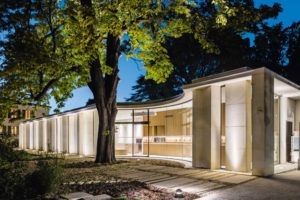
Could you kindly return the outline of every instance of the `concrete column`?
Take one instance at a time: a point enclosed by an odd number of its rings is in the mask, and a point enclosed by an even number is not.
[[[287,109],[288,103],[287,104],[288,99],[289,98],[281,96],[283,97],[280,97],[280,136],[279,140],[280,152],[280,163],[286,163],[286,127],[287,117],[287,113],[288,107]]]
[[[57,134],[56,132],[57,136],[57,152],[63,152],[63,142],[64,140],[62,128],[62,117],[56,117],[56,130]]]
[[[226,144],[225,148],[226,152],[226,169],[230,170],[235,171],[245,172],[250,171],[251,163],[251,152],[249,147],[251,147],[250,138],[251,133],[250,129],[252,124],[246,123],[250,120],[251,112],[251,107],[249,107],[251,98],[250,93],[251,86],[249,81],[242,81],[229,84],[226,84],[225,89],[226,102],[225,107],[225,128]]]
[[[39,131],[38,127],[39,125],[37,121],[33,122],[31,123],[33,123],[33,127],[34,141],[34,149],[37,150],[39,149]]]
[[[296,103],[295,119],[296,130],[298,134],[299,139],[298,143],[299,141],[298,161],[298,170],[300,170],[300,100],[297,100]]]
[[[27,142],[29,139],[28,138],[27,129],[27,125],[25,124],[23,124],[23,149],[27,149]]]
[[[43,125],[43,151],[48,151],[48,143],[49,137],[47,133],[47,120],[44,120],[42,121]]]
[[[253,175],[262,176],[268,176],[274,174],[274,76],[268,71],[263,68],[254,72],[252,76],[252,141],[252,171]]]
[[[70,115],[69,118],[69,153],[73,154],[77,154],[78,152],[78,119],[77,121],[78,116],[77,114],[75,115]]]
[[[79,112],[78,115],[78,119],[79,117],[78,122],[79,124],[78,125],[79,129],[78,130],[79,148],[78,146],[79,151],[79,155],[85,155],[84,146],[84,142],[85,126],[85,117],[83,112]]]
[[[28,126],[29,125],[30,138],[29,149],[34,149],[34,137],[33,126],[33,122],[29,122]]]
[[[41,120],[39,121],[38,122],[38,134],[39,136],[38,149],[41,150],[43,149],[44,136],[43,133],[43,121]]]
[[[204,87],[206,88],[197,89],[193,91],[193,140],[192,144],[193,152],[193,167],[199,167],[213,169],[220,168],[220,134],[221,122],[220,118],[221,108],[221,90],[219,86]]]
[[[19,138],[18,136],[19,142],[18,140],[19,144],[19,149],[23,149],[23,137],[24,139],[23,134],[23,124],[20,124],[19,127]]]
[[[69,122],[68,124],[69,120],[69,116],[63,116],[62,119],[62,140],[63,138],[62,145],[62,152],[67,153],[69,153]]]
[[[85,111],[79,113],[79,153],[82,155],[93,155],[93,142],[94,144],[93,135],[93,115],[92,111]]]

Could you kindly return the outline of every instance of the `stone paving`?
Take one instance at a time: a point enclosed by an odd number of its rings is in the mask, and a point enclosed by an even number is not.
[[[247,182],[244,184],[237,185],[234,187],[229,187],[224,189],[218,190],[214,190],[201,195],[201,200],[242,200],[300,200],[300,171],[292,171],[274,175],[272,177],[264,178],[263,177],[257,178],[255,180]]]
[[[204,193],[212,191],[218,189],[236,185],[242,183],[255,179],[254,176],[245,175],[219,171],[212,171],[205,169],[189,169],[172,167],[164,166],[160,166],[148,164],[138,164],[138,165],[126,167],[125,169],[119,169],[107,171],[105,173],[107,175],[125,179],[135,180],[149,184],[159,188],[165,188],[173,191],[180,188],[185,192],[193,193],[201,195]]]

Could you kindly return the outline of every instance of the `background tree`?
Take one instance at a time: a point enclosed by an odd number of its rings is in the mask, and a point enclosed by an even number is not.
[[[287,42],[285,54],[288,61],[288,63],[286,67],[286,74],[287,78],[299,84],[300,84],[300,22],[296,22],[298,23],[294,23],[284,31],[287,39]]]
[[[66,0],[62,1],[50,0],[22,0],[15,4],[10,1],[1,1],[1,28],[6,35],[1,44],[1,52],[4,59],[1,65],[0,77],[2,82],[0,87],[4,105],[16,103],[27,103],[48,104],[49,96],[53,96],[58,103],[59,107],[63,106],[64,100],[72,95],[71,90],[86,84],[92,91],[99,118],[99,124],[96,157],[96,162],[111,163],[115,161],[114,142],[115,120],[117,112],[116,101],[116,96],[118,81],[118,63],[120,55],[124,53],[129,57],[134,57],[142,60],[147,71],[147,78],[152,79],[157,82],[164,82],[174,69],[164,45],[166,38],[178,38],[184,33],[189,33],[193,30],[194,36],[203,48],[214,51],[213,43],[206,39],[205,32],[209,23],[215,27],[224,26],[227,22],[226,17],[234,15],[234,10],[223,0],[210,1],[212,7],[216,12],[209,19],[194,10],[199,6],[198,1],[174,0],[159,0],[151,1],[129,0],[120,1],[116,0],[104,1],[80,0]]]
[[[126,101],[144,101],[158,99],[162,99],[182,93],[182,85],[190,83],[194,79],[215,73],[238,68],[245,66],[254,67],[266,66],[279,71],[283,60],[284,38],[284,31],[281,24],[270,27],[264,22],[268,19],[276,17],[282,9],[278,3],[271,6],[262,5],[256,9],[252,0],[245,0],[241,1],[231,0],[227,3],[232,7],[236,8],[236,15],[229,17],[226,27],[216,27],[212,24],[208,23],[206,31],[206,39],[214,44],[215,51],[211,51],[202,47],[191,34],[186,34],[179,38],[169,38],[164,45],[168,51],[171,61],[174,66],[174,70],[167,81],[164,83],[157,83],[142,76],[138,77],[137,84],[133,87],[134,93]],[[197,8],[196,12],[206,16],[209,21],[214,18],[216,11],[211,5],[210,1],[204,1]],[[247,34],[257,35],[252,43]]]

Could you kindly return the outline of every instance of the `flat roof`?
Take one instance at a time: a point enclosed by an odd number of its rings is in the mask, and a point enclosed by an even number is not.
[[[182,94],[172,97],[166,99],[162,99],[143,102],[117,102],[118,109],[122,110],[133,109],[146,109],[150,108],[152,109],[166,107],[174,106],[188,102],[192,99],[192,90],[200,87],[204,87],[208,85],[216,83],[220,83],[232,80],[236,80],[248,78],[249,79],[253,74],[257,73],[261,73],[264,71],[273,75],[273,77],[295,89],[300,90],[300,86],[295,83],[276,73],[265,67],[262,67],[254,69],[247,67],[243,67],[237,69],[219,73],[195,79],[189,84],[183,86],[184,91]],[[92,109],[96,109],[95,103],[90,105],[81,107],[65,111],[60,113],[56,113],[43,117],[28,120],[23,122],[25,123],[30,121],[39,120],[43,118],[51,118],[55,116],[60,116],[75,113],[81,111],[91,110]]]
[[[265,67],[256,68],[254,69],[247,67],[243,67],[241,68],[240,68],[223,72],[195,79],[189,84],[183,86],[184,89],[191,89],[206,85],[208,85],[214,83],[228,80],[232,79],[243,78],[241,77],[251,76],[256,73],[261,73],[262,71],[266,71],[266,72],[271,74],[277,79],[299,90],[300,90],[300,86],[275,72]]]

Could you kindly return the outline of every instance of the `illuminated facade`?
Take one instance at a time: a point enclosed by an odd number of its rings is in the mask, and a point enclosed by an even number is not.
[[[151,156],[192,161],[193,166],[212,169],[218,169],[223,168],[227,170],[252,173],[254,175],[267,176],[274,173],[274,166],[289,162],[298,162],[299,154],[300,93],[299,86],[265,68],[254,69],[242,68],[237,70],[222,73],[194,80],[191,84],[184,86],[184,95],[167,100],[142,103],[119,103],[116,122],[115,149],[117,156]],[[95,156],[98,124],[96,108],[92,105],[87,107],[76,109],[59,114],[27,121],[20,124],[19,147],[23,149],[31,149],[89,156]]]

